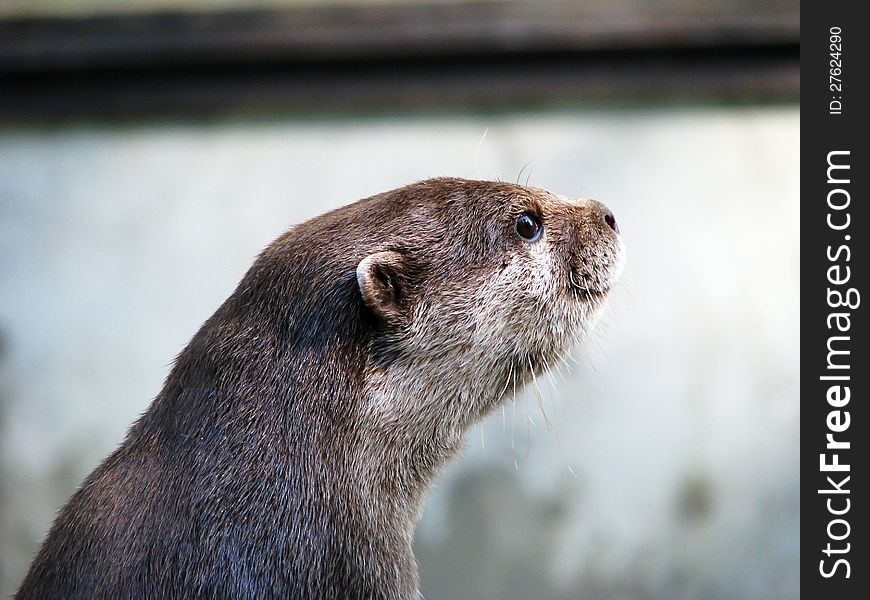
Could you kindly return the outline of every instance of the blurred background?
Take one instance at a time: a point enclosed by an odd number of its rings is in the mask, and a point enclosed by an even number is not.
[[[416,552],[426,599],[790,599],[799,597],[798,563],[799,3],[793,0],[576,1],[246,0],[1,0],[0,5],[0,595],[13,594],[58,509],[156,395],[175,355],[231,291],[257,253],[285,228],[328,209],[432,175],[525,181],[566,195],[598,198],[614,209],[628,248],[627,270],[596,333],[542,386],[543,401],[523,395],[469,434],[467,451],[433,489],[417,531]]]

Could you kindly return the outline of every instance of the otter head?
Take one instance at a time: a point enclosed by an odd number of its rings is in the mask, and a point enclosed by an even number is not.
[[[423,440],[428,447],[454,447],[468,426],[491,411],[501,401],[560,360],[594,322],[622,268],[624,249],[612,212],[595,200],[571,200],[540,189],[504,183],[439,179],[403,188],[392,202],[402,217],[391,219],[391,230],[376,250],[363,257],[356,270],[359,291],[375,322],[370,342],[372,360],[367,370],[367,389],[375,419]]]

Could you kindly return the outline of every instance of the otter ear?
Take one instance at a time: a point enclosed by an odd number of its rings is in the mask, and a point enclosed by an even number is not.
[[[395,320],[399,316],[401,311],[400,302],[403,290],[401,286],[405,283],[406,258],[401,254],[394,251],[381,251],[365,257],[359,264],[356,271],[358,285],[365,304],[379,317],[385,321],[390,322]]]

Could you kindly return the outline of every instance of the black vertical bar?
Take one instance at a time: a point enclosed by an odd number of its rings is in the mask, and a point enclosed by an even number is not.
[[[860,3],[819,2],[803,4],[802,58],[801,239],[802,362],[801,435],[801,588],[805,598],[835,598],[839,600],[866,598],[870,573],[869,535],[866,529],[870,483],[866,463],[868,441],[867,408],[870,372],[866,351],[868,334],[865,298],[868,265],[866,236],[870,233],[870,199],[867,112],[870,108],[866,78],[870,64],[870,23],[859,14]]]

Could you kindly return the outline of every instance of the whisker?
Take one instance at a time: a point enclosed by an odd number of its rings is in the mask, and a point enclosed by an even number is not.
[[[533,161],[534,160],[530,160],[522,166],[517,176],[516,180],[516,184],[519,185],[519,182],[522,176],[523,172]]]
[[[598,340],[594,339],[592,339],[592,341],[599,352],[603,355],[605,359],[609,360],[609,357],[606,350],[605,349]]]
[[[575,365],[582,368],[584,365],[579,362],[572,352],[566,355],[566,359],[568,359],[572,361]]]
[[[516,374],[514,371],[513,386],[512,409],[511,445],[512,453],[514,461],[514,466],[518,471],[518,466],[515,449],[515,438],[516,404]]]
[[[571,283],[574,288],[579,288],[580,286],[579,285],[574,278],[573,269],[569,269],[569,279]]]
[[[616,284],[621,286],[626,292],[629,296],[632,296],[633,294],[630,287],[624,282],[620,280],[616,282]]]
[[[513,371],[513,365],[514,364],[510,363],[505,385],[501,392],[496,399],[501,405],[502,416],[503,432],[507,431],[506,430],[506,412],[504,404],[502,401],[502,399],[506,393],[507,389],[510,384]]]
[[[535,425],[531,417],[529,409],[529,402],[528,398],[529,394],[528,391],[524,394],[525,398],[525,404],[527,420],[526,429],[526,447],[525,458],[527,459],[529,455],[530,451],[530,446],[531,434],[530,425],[533,426]]]
[[[475,151],[474,160],[475,175],[477,179],[481,179],[479,168],[478,159],[481,147],[485,139],[488,132],[488,126],[484,131],[484,132],[478,143]]]
[[[555,433],[557,445],[562,459],[571,474],[576,477],[576,473],[572,466],[568,460],[561,445],[560,436],[557,430]]]
[[[543,397],[535,375],[531,360],[531,356],[529,354],[528,360],[532,376],[535,392],[536,390],[535,398],[545,423],[546,429],[549,431],[551,427],[551,423],[545,411],[543,404]]]
[[[568,386],[569,384],[561,370],[561,366],[564,364],[561,358],[557,363],[555,363],[552,370],[555,371],[565,385]]]
[[[563,462],[567,467],[571,474],[576,477],[576,473],[568,460],[563,448],[558,427],[559,419],[556,399],[554,398],[553,404],[554,422],[555,423],[554,430],[556,444]],[[552,380],[552,376],[549,379],[553,392],[557,394],[554,382]]]

